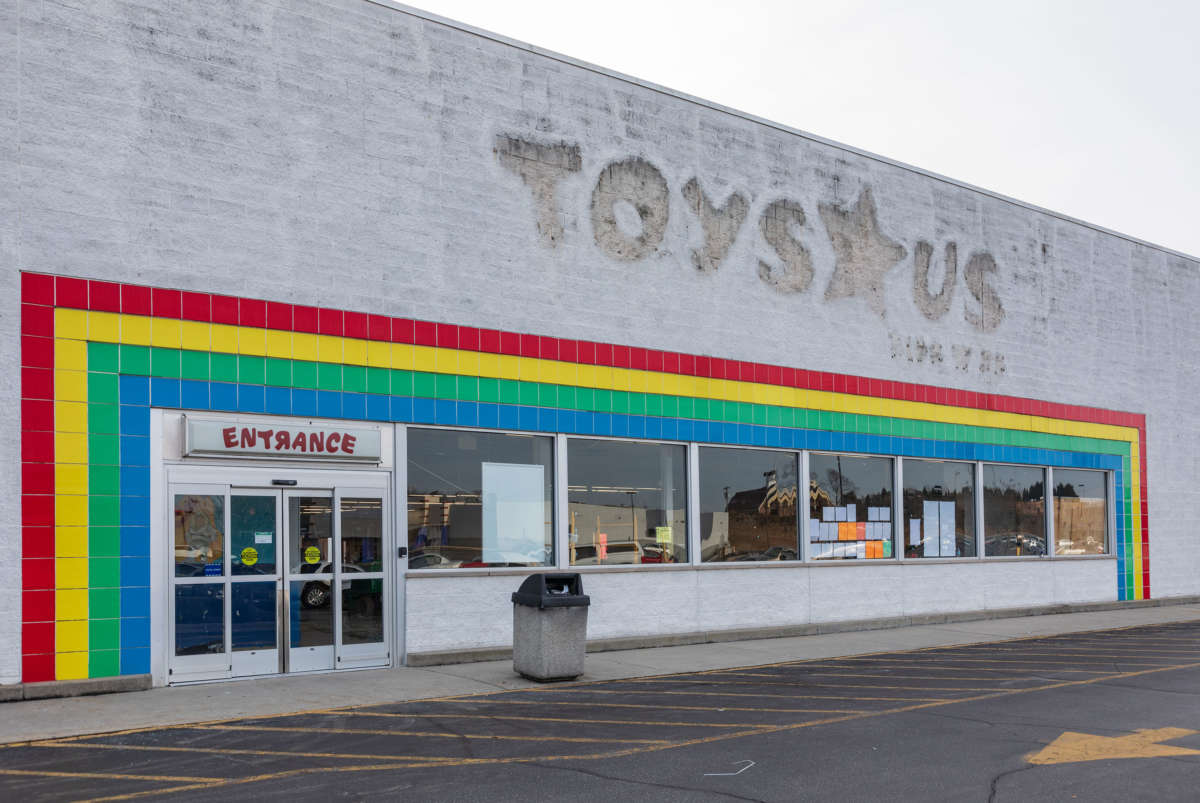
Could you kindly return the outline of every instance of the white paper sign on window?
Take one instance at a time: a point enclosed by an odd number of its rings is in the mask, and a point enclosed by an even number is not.
[[[540,562],[545,559],[545,531],[546,515],[544,466],[538,465],[482,463],[482,560],[487,563],[517,563]]]

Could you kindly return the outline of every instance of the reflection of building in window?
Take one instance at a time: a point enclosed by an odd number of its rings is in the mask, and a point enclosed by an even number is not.
[[[224,497],[208,495],[177,495],[175,499],[175,553],[177,562],[193,562],[203,564],[220,562],[224,552]]]
[[[1102,554],[1106,553],[1107,520],[1107,478],[1102,472],[1056,469],[1054,473],[1054,531],[1055,553],[1061,555]]]

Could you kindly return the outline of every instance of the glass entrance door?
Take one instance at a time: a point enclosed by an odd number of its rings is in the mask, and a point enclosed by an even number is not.
[[[377,487],[288,490],[203,484],[172,484],[174,558],[171,588],[170,678],[172,682],[389,665],[387,579],[391,574],[386,557],[386,482]]]

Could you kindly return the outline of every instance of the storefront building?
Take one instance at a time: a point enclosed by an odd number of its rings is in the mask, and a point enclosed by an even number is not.
[[[718,107],[384,3],[315,2],[240,10],[226,19],[195,8],[161,20],[152,12],[22,8],[8,65],[27,78],[6,164],[20,177],[0,244],[7,294],[11,410],[4,467],[20,497],[7,501],[0,602],[0,683],[147,675],[155,685],[489,656],[511,644],[510,593],[531,570],[580,570],[592,602],[589,639],[643,644],[831,624],[1200,594],[1200,551],[1189,523],[1200,511],[1186,489],[1197,447],[1194,301],[1199,266],[1194,259]],[[52,56],[90,30],[102,30],[70,67]],[[146,40],[146,14],[161,34]]]

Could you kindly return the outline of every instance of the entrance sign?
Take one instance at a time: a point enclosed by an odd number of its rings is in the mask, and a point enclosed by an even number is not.
[[[486,563],[512,563],[541,562],[545,555],[545,533],[546,517],[545,494],[545,468],[541,465],[486,463],[482,464],[482,560]]]
[[[261,457],[282,457],[318,460],[380,462],[382,441],[379,429],[293,426],[283,422],[276,426],[234,422],[185,418],[185,455]]]

